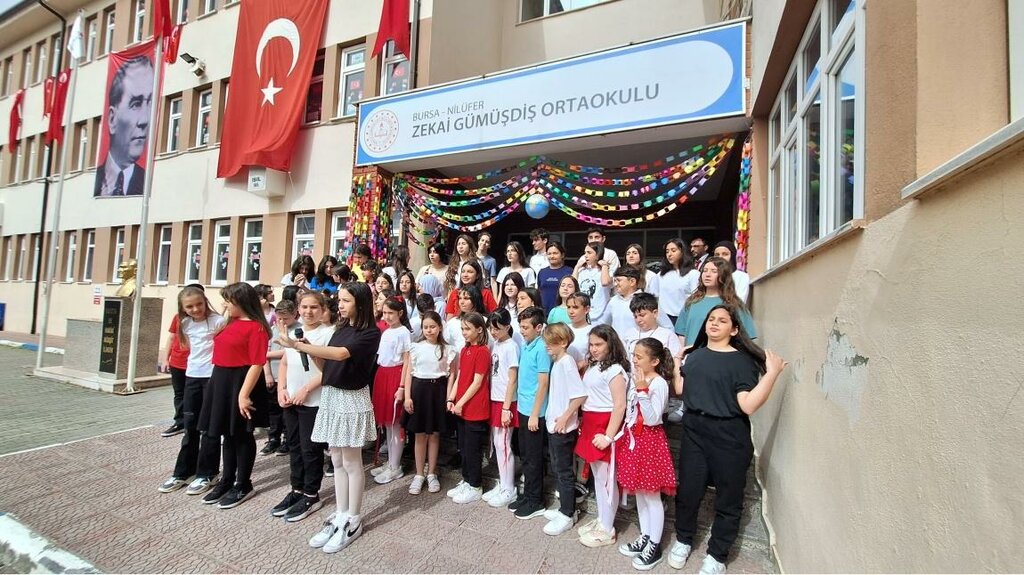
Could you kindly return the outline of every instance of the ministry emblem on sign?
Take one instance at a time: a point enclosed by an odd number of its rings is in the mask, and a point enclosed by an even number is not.
[[[362,136],[365,147],[372,152],[379,153],[388,150],[394,143],[398,137],[400,125],[398,117],[394,112],[385,109],[376,111],[366,120],[362,132]]]

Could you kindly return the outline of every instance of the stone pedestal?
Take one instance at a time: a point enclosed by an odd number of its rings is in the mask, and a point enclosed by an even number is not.
[[[116,393],[125,393],[130,353],[133,301],[129,298],[106,297],[103,306],[103,320],[68,320],[63,366],[38,369],[34,372],[37,376],[64,381],[92,389]],[[169,376],[158,372],[159,351],[161,331],[162,298],[147,298],[142,299],[140,328],[137,355],[135,385],[137,390],[164,385],[170,382]]]

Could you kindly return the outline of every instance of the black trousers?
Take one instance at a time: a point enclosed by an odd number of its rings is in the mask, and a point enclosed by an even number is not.
[[[556,479],[556,486],[559,495],[560,511],[565,516],[572,517],[575,512],[575,491],[574,452],[578,436],[578,431],[574,430],[567,433],[552,433],[547,435],[552,470]]]
[[[180,426],[184,426],[183,408],[186,383],[185,370],[173,367],[169,367],[173,392],[173,405],[174,409],[173,424]]]
[[[539,418],[538,431],[531,431],[528,426],[529,416],[520,415],[520,426],[518,430],[519,447],[524,479],[524,485],[523,496],[529,504],[544,505],[543,489],[544,467],[544,449],[546,434],[546,423],[543,417]]]
[[[225,436],[223,444],[223,472],[221,483],[252,490],[251,476],[256,456],[256,442],[252,432],[246,432],[237,432],[233,435]]]
[[[284,428],[283,409],[277,401],[277,382],[272,386],[267,388],[269,396],[268,407],[269,424],[268,431],[268,440],[281,442],[282,434],[286,433]]]
[[[698,511],[709,481],[715,485],[715,516],[708,545],[708,554],[724,564],[738,535],[747,473],[753,454],[749,419],[745,417],[725,419],[713,418],[688,411],[682,422],[683,428],[679,458],[679,485],[676,497],[676,538],[682,543],[692,545],[697,523]]]
[[[318,408],[299,405],[283,408],[283,419],[286,431],[285,436],[289,450],[290,466],[290,482],[292,489],[310,495],[317,495],[321,487],[324,471],[324,444],[312,442],[311,436]]]
[[[197,429],[199,414],[202,409],[204,394],[208,385],[208,378],[186,378],[183,390],[183,421],[184,431],[173,474],[177,478],[184,479],[193,476],[210,479],[218,473],[220,452],[220,437],[207,435]]]
[[[459,448],[461,456],[461,467],[463,479],[472,487],[479,488],[482,484],[482,459],[484,446],[489,444],[489,426],[487,420],[477,421],[467,421],[459,417],[457,421]]]

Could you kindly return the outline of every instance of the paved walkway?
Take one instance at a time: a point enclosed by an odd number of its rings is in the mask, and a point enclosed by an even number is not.
[[[258,457],[253,476],[259,495],[236,509],[222,510],[203,505],[182,491],[160,495],[155,488],[169,474],[179,441],[159,437],[159,427],[146,427],[0,457],[0,509],[59,545],[108,572],[568,572],[632,572],[629,562],[614,546],[595,550],[580,546],[573,531],[554,538],[542,534],[543,518],[522,522],[505,510],[492,509],[482,503],[457,506],[440,493],[412,496],[407,493],[408,477],[383,487],[369,481],[364,503],[365,534],[345,551],[331,556],[308,547],[306,541],[331,511],[332,498],[327,496],[325,508],[303,522],[289,524],[270,516],[269,509],[287,493],[287,457]],[[31,363],[31,352],[0,349],[0,451],[7,452],[85,437],[163,420],[170,416],[170,392],[167,388],[122,398],[28,377],[8,366]],[[738,544],[739,554],[728,566],[732,573],[764,572],[775,569],[763,551],[751,551]],[[617,523],[622,541],[636,537],[635,516],[621,513]],[[705,553],[700,545],[683,571],[696,573]],[[456,479],[450,474],[443,478],[443,489],[451,487]],[[664,561],[654,572],[675,573]],[[666,542],[671,541],[671,519],[666,524]],[[326,478],[322,494],[330,493],[331,479]]]

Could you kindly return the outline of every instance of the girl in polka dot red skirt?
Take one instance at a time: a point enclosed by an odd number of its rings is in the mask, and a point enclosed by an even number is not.
[[[621,545],[618,549],[622,554],[633,558],[633,566],[641,571],[654,568],[662,559],[661,541],[664,527],[664,510],[661,499],[661,493],[673,495],[676,489],[676,478],[665,431],[662,425],[662,416],[670,394],[667,381],[673,378],[674,362],[670,350],[655,338],[644,338],[637,342],[632,358],[634,363],[633,384],[628,391],[626,412],[623,430],[616,442],[615,451],[617,459],[617,479],[623,491],[635,493],[641,533],[635,541]]]

